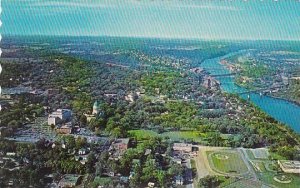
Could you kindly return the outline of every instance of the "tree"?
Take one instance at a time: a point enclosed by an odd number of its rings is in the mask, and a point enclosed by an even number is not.
[[[78,137],[76,141],[76,148],[79,149],[83,147],[87,144],[87,141],[85,137]]]
[[[112,136],[116,138],[119,138],[122,134],[122,132],[120,128],[118,127],[114,128],[111,132]]]
[[[138,164],[135,165],[133,170],[134,174],[130,179],[130,187],[138,187],[138,185],[139,185],[142,172],[141,166]]]
[[[214,188],[218,186],[219,185],[219,181],[216,176],[211,176],[209,175],[205,177],[200,179],[198,185],[199,188]]]
[[[96,160],[95,156],[93,152],[92,152],[88,155],[86,165],[86,169],[87,173],[93,173],[94,171],[94,165]]]
[[[168,169],[168,173],[169,173],[171,177],[178,175],[182,175],[184,170],[183,169],[182,165],[180,165],[176,163],[172,164],[172,166]]]
[[[141,178],[144,182],[148,182],[155,177],[155,176],[154,172],[155,174],[156,168],[155,159],[152,159],[151,156],[150,154],[147,158],[147,160],[145,166],[142,171],[143,173],[141,174],[143,174]]]
[[[166,175],[165,171],[161,170],[157,170],[155,174],[157,180],[161,187],[164,187],[166,180]]]
[[[103,163],[101,162],[97,162],[95,166],[95,173],[97,176],[101,176],[103,172]]]

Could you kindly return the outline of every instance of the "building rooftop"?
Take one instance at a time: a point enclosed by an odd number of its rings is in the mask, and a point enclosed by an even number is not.
[[[117,139],[115,143],[119,143],[126,144],[126,146],[129,142],[129,138],[119,138],[121,139]]]
[[[172,146],[177,147],[192,147],[192,144],[182,143],[174,143],[174,145]]]
[[[60,180],[59,184],[72,184],[76,185],[77,184],[79,179],[81,176],[76,174],[66,174],[66,176],[65,174],[61,180]]]

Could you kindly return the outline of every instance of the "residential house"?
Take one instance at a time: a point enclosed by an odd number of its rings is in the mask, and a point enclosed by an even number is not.
[[[58,187],[61,188],[69,188],[74,187],[78,185],[79,185],[79,184],[81,177],[80,175],[74,174],[68,174],[64,175],[62,179],[59,182]]]
[[[176,185],[183,185],[184,181],[184,178],[180,175],[176,176],[175,177],[175,181]]]

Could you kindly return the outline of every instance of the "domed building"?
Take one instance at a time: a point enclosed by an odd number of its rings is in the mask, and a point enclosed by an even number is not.
[[[93,110],[92,114],[94,115],[98,115],[100,112],[100,105],[97,100],[96,102],[95,100],[95,102],[93,106]]]
[[[92,114],[84,114],[86,117],[88,122],[89,122],[93,119],[94,119],[99,116],[103,115],[104,112],[102,111],[100,107],[100,103],[97,101],[95,101],[93,105],[93,107]]]

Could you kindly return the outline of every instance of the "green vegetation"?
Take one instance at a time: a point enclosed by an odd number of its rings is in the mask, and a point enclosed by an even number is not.
[[[107,143],[111,143],[117,138],[131,137],[131,142],[128,149],[122,153],[118,151],[114,157],[102,143],[91,144],[87,142],[87,138],[76,133],[78,137],[59,135],[50,141],[42,139],[36,143],[16,143],[5,140],[0,141],[1,150],[5,152],[17,152],[16,160],[21,163],[23,168],[14,172],[0,171],[1,175],[7,174],[11,177],[17,177],[16,185],[28,186],[35,182],[34,186],[43,188],[44,182],[39,181],[47,174],[55,173],[55,180],[65,173],[88,174],[96,177],[90,187],[96,187],[100,185],[115,187],[118,183],[113,180],[118,178],[105,178],[110,173],[120,174],[127,177],[132,176],[128,184],[132,187],[145,187],[148,182],[156,182],[158,187],[170,187],[175,175],[184,175],[184,168],[171,160],[172,146],[173,141],[188,142],[196,142],[200,144],[212,146],[239,147],[252,148],[269,146],[273,158],[298,159],[299,136],[284,125],[279,123],[255,106],[237,96],[206,89],[199,82],[198,77],[185,69],[180,70],[179,61],[172,63],[173,59],[153,58],[161,63],[152,62],[150,55],[145,55],[149,60],[148,64],[154,67],[146,68],[142,67],[113,65],[99,62],[92,62],[61,54],[47,54],[43,51],[38,65],[27,62],[30,69],[16,69],[16,75],[12,72],[4,75],[1,80],[13,77],[13,82],[5,81],[5,86],[14,87],[21,83],[16,78],[28,76],[32,81],[32,87],[47,91],[55,90],[54,94],[43,94],[39,95],[29,94],[19,95],[7,104],[7,110],[0,112],[0,125],[10,131],[0,136],[13,136],[17,128],[23,128],[25,124],[31,124],[36,121],[36,117],[46,117],[45,111],[50,112],[60,108],[70,108],[74,113],[73,120],[76,126],[87,131],[87,135],[92,137],[101,136]],[[247,167],[238,153],[229,151],[207,152],[210,157],[210,163],[214,170],[226,174],[241,174],[247,172]],[[259,62],[253,67],[250,61],[246,61],[241,74],[246,77],[250,77],[252,70],[256,71],[254,80],[269,73],[265,66]],[[206,187],[214,187],[220,184],[226,185],[235,180],[227,177],[207,177],[200,180],[199,185]],[[93,101],[100,101],[101,114],[89,122],[84,114],[91,114]],[[90,151],[84,165],[77,160],[77,153],[80,148],[89,148]],[[10,71],[15,68],[14,62],[4,63]],[[260,161],[257,166],[264,172],[268,170]],[[144,53],[132,55],[143,59]],[[129,94],[133,95],[132,100],[124,100]],[[38,69],[43,69],[42,73],[38,73]],[[263,176],[269,182],[274,181]],[[195,164],[192,160],[192,167],[195,168]],[[213,53],[224,53],[221,51]],[[118,160],[111,160],[110,157]]]
[[[189,141],[202,142],[203,140],[204,134],[199,132],[200,131],[172,131],[160,133],[160,134],[155,132],[151,130],[144,130],[140,129],[142,130],[132,130],[128,131],[128,132],[130,136],[135,138],[140,141],[143,140],[152,138],[159,137],[172,140],[173,141]]]
[[[286,90],[281,90],[277,93],[272,94],[274,95],[274,96],[290,100],[296,102],[298,104],[300,104],[300,80],[290,80],[289,85]]]
[[[106,187],[110,186],[114,186],[114,182],[113,182],[112,178],[106,177],[95,177],[95,178],[92,183],[91,187],[96,188],[100,186],[106,186],[104,187],[108,186]]]
[[[215,176],[207,176],[205,177],[200,179],[198,183],[198,187],[201,188],[212,188],[217,187],[220,183],[217,177]]]
[[[224,151],[218,151],[216,152],[207,152],[210,164],[213,168],[215,170],[218,172],[226,174],[229,173],[240,174],[245,173],[249,170],[238,153],[233,151],[228,152]]]
[[[290,174],[284,174],[287,178],[288,176],[290,180],[291,178],[291,182],[289,183],[281,183],[274,180],[274,177],[279,175],[281,175],[273,172],[266,172],[259,175],[260,179],[265,183],[276,186],[282,188],[295,188],[299,187],[300,181],[300,177],[298,175]]]

